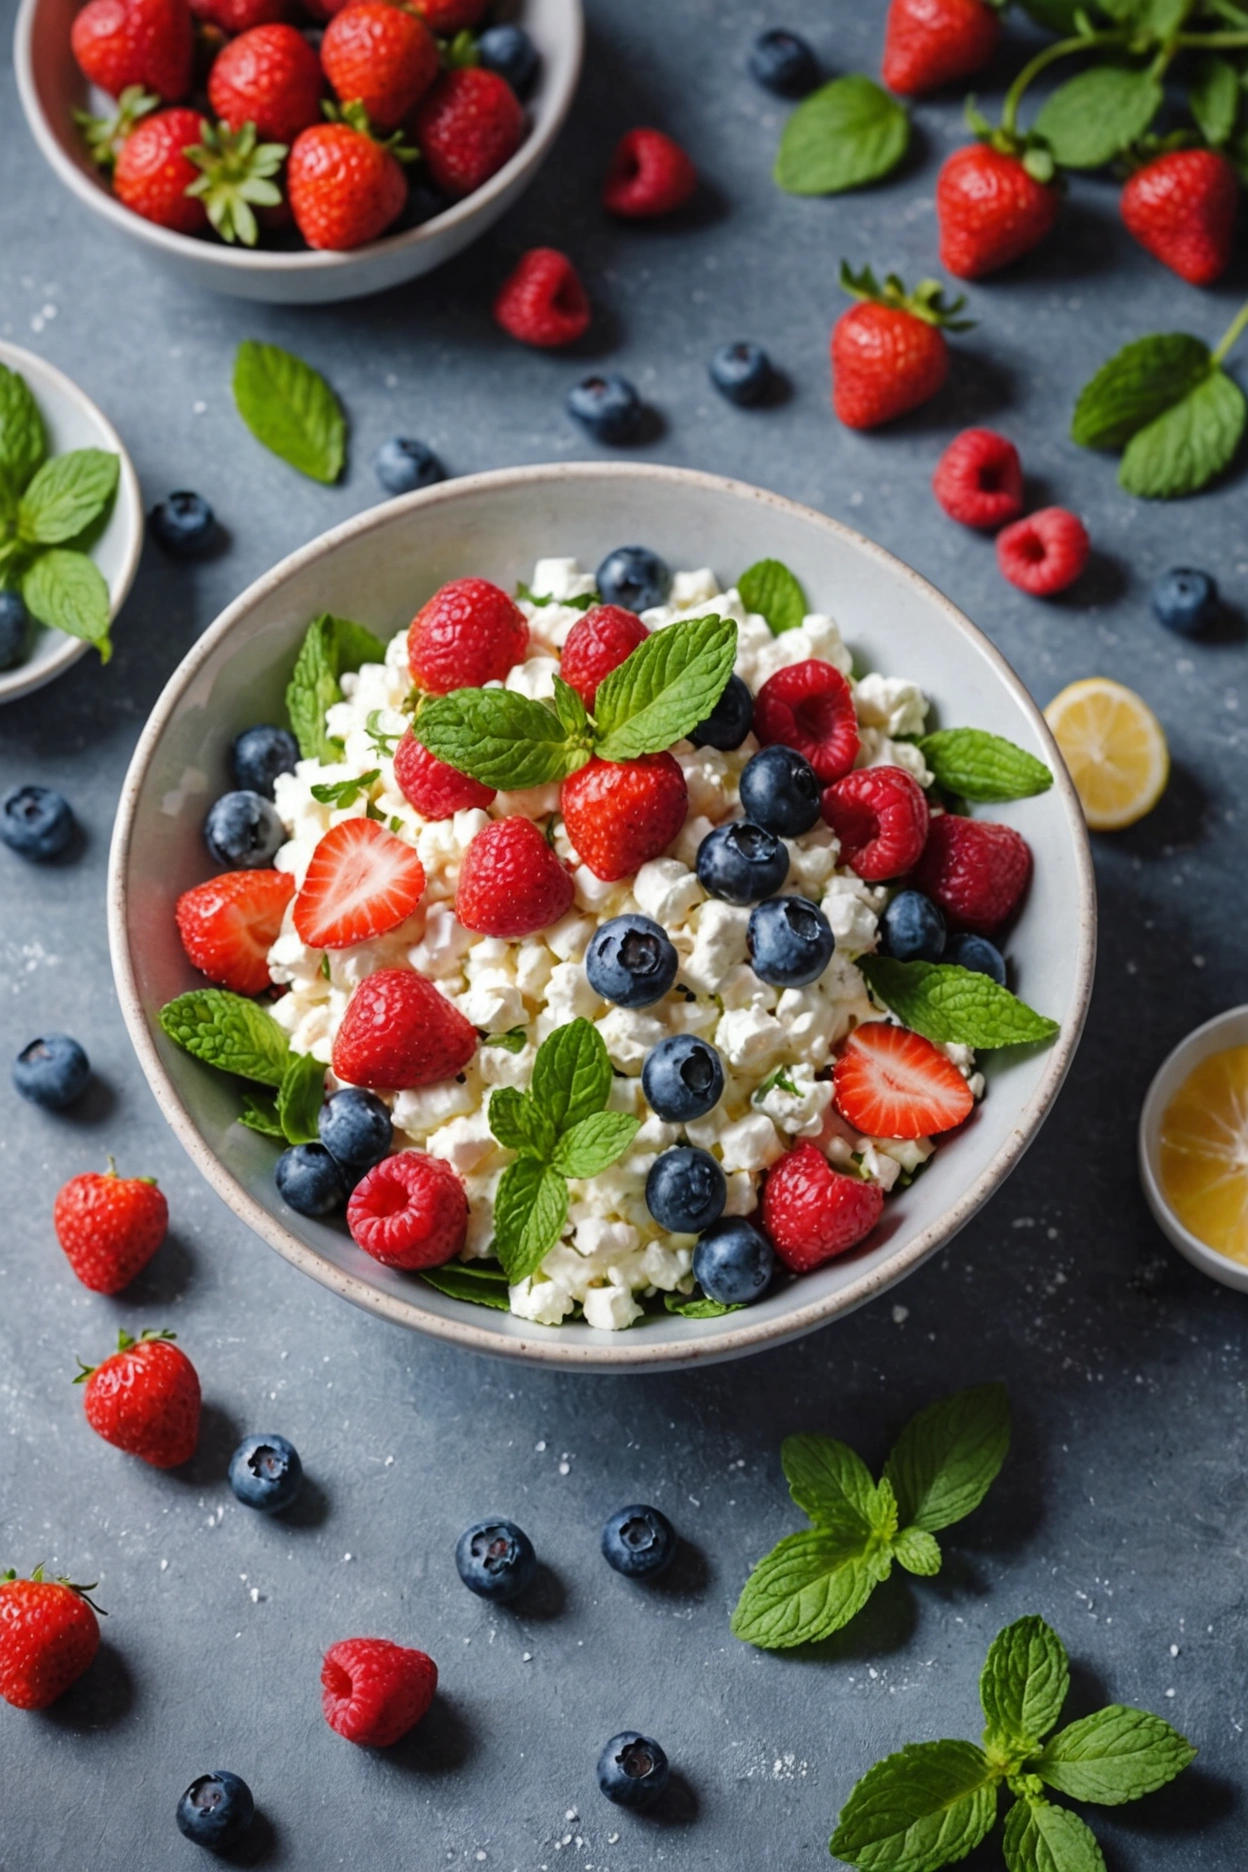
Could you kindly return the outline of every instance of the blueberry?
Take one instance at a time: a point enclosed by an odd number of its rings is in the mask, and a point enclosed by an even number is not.
[[[724,1173],[717,1160],[704,1150],[687,1145],[680,1145],[666,1151],[656,1158],[647,1176],[645,1192],[647,1206],[652,1217],[663,1228],[674,1233],[700,1233],[718,1219],[723,1210],[727,1194]]]
[[[770,1241],[751,1223],[742,1217],[727,1217],[716,1222],[700,1236],[694,1252],[693,1269],[695,1278],[707,1297],[725,1306],[748,1305],[760,1298],[770,1283],[774,1266],[774,1256]]]
[[[801,987],[817,980],[829,963],[836,944],[827,919],[816,905],[801,896],[774,897],[754,907],[747,927],[747,943],[754,972],[764,981],[778,987]]]
[[[231,868],[256,868],[270,865],[279,848],[286,841],[286,833],[273,804],[256,791],[244,789],[222,795],[210,809],[204,824],[204,837],[211,855],[218,864]]]
[[[597,1776],[600,1789],[607,1799],[618,1805],[638,1809],[648,1808],[667,1789],[670,1773],[668,1761],[664,1751],[656,1742],[636,1732],[626,1731],[613,1737],[602,1750],[597,1765]]]
[[[574,386],[567,399],[567,411],[595,440],[608,444],[627,444],[635,439],[641,427],[644,406],[634,386],[623,377],[612,373],[590,375]]]
[[[732,751],[739,747],[751,729],[754,703],[751,691],[742,678],[733,673],[712,712],[690,734],[689,738],[695,746],[709,746],[724,751]]]
[[[729,822],[716,828],[703,839],[697,851],[696,866],[698,879],[709,894],[739,906],[757,902],[780,889],[788,875],[790,860],[787,848],[775,834],[747,819]]]
[[[496,1603],[509,1602],[525,1591],[532,1581],[537,1567],[535,1551],[527,1535],[515,1524],[500,1518],[476,1524],[465,1531],[457,1543],[455,1553],[456,1566],[463,1584],[476,1595]]]
[[[396,437],[385,442],[374,459],[375,473],[382,488],[392,495],[403,495],[431,486],[445,479],[446,472],[440,460],[424,443],[410,438]]]
[[[75,1102],[84,1093],[90,1077],[90,1067],[87,1055],[79,1043],[67,1034],[53,1033],[33,1041],[20,1052],[12,1067],[12,1081],[17,1092],[28,1101],[50,1110],[60,1110]]]
[[[236,786],[271,800],[274,795],[274,782],[280,774],[292,772],[301,755],[298,745],[289,730],[270,725],[256,725],[245,730],[236,737],[231,750],[231,767]]]
[[[347,1190],[341,1170],[327,1149],[320,1143],[294,1145],[282,1152],[275,1167],[275,1177],[278,1191],[284,1202],[297,1213],[307,1217],[320,1218],[341,1210],[346,1200]]]
[[[772,368],[767,352],[759,345],[750,341],[739,341],[721,347],[714,352],[707,366],[712,385],[729,401],[740,406],[756,404],[766,393],[772,381]]]
[[[56,857],[66,849],[74,834],[76,822],[71,808],[62,796],[51,789],[36,785],[26,785],[8,792],[0,806],[0,839],[16,853],[24,858],[40,861]]]
[[[288,1440],[278,1434],[247,1436],[234,1452],[229,1465],[229,1481],[234,1494],[242,1504],[266,1513],[275,1513],[289,1507],[299,1493],[303,1478],[303,1468],[297,1452]]]
[[[642,1070],[642,1087],[650,1106],[662,1120],[676,1124],[690,1123],[708,1114],[721,1099],[725,1082],[723,1066],[717,1050],[702,1038],[689,1034],[673,1034],[660,1041],[646,1057]]]
[[[591,987],[602,998],[624,1008],[644,1007],[660,999],[672,987],[678,968],[678,954],[662,927],[650,918],[634,913],[612,918],[598,928],[588,946],[585,959],[586,974]]]
[[[170,554],[181,557],[193,557],[204,553],[213,546],[216,527],[213,509],[200,495],[189,491],[173,492],[150,511],[149,524],[156,541]]]
[[[182,1833],[193,1842],[212,1849],[228,1848],[238,1842],[252,1821],[255,1810],[254,1798],[246,1782],[230,1771],[217,1770],[200,1776],[190,1784],[179,1800],[176,1812],[177,1825]]]
[[[596,573],[596,587],[604,603],[617,605],[637,613],[662,605],[667,601],[672,585],[672,572],[659,556],[644,546],[633,545],[616,548],[603,560]]]
[[[800,97],[812,89],[820,76],[814,52],[806,41],[797,35],[784,29],[773,29],[762,34],[757,38],[751,52],[749,63],[750,74],[765,88],[787,97]]]
[[[747,762],[740,779],[740,794],[743,811],[749,818],[769,831],[785,838],[795,838],[810,830],[820,818],[822,787],[810,763],[795,750],[779,744],[763,748]]]
[[[20,594],[16,591],[0,589],[0,670],[6,670],[16,665],[22,658],[26,648],[29,624],[29,615]]]
[[[321,1142],[352,1180],[384,1159],[392,1150],[392,1121],[389,1109],[373,1092],[348,1086],[336,1093],[322,1105],[318,1117],[318,1131]]]
[[[979,934],[963,933],[950,937],[944,952],[944,961],[974,972],[984,974],[1001,986],[1006,986],[1006,965],[1002,954],[992,942]]]
[[[511,23],[488,27],[478,38],[476,48],[480,65],[502,77],[521,98],[530,87],[537,69],[538,55],[532,40],[524,29]]]
[[[889,902],[880,918],[881,952],[901,961],[918,960],[934,963],[940,961],[946,952],[946,926],[941,910],[926,896],[917,890],[907,889],[898,892]]]
[[[1178,567],[1165,572],[1152,588],[1151,601],[1156,616],[1163,626],[1183,636],[1198,636],[1208,628],[1217,614],[1219,599],[1217,582],[1208,574],[1192,568]]]
[[[621,1509],[606,1522],[602,1531],[601,1546],[603,1557],[614,1570],[627,1577],[642,1579],[654,1578],[665,1570],[675,1557],[677,1538],[671,1523],[659,1510],[650,1506],[635,1505]]]

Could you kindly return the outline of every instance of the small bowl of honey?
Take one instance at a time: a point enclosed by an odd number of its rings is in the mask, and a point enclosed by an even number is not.
[[[1227,1010],[1194,1030],[1172,1051],[1153,1078],[1139,1121],[1139,1168],[1145,1194],[1156,1221],[1173,1245],[1199,1269],[1224,1285],[1248,1292],[1248,1005]]]

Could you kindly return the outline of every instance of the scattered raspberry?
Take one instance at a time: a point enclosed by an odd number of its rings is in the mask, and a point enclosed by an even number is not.
[[[470,577],[450,582],[435,593],[413,620],[408,633],[409,664],[414,681],[426,692],[441,695],[462,687],[481,687],[490,681],[502,681],[512,667],[524,659],[528,645],[528,625],[518,607],[504,591],[484,579]]]
[[[71,45],[74,57],[87,79],[116,99],[127,88],[136,85],[155,93],[165,103],[174,104],[191,92],[194,31],[187,0],[90,0],[72,20]]]
[[[923,790],[908,772],[892,765],[855,770],[829,786],[822,795],[822,815],[840,841],[842,858],[865,881],[878,882],[899,877],[911,869],[922,853],[928,832],[929,810]]]
[[[326,1651],[321,1672],[322,1706],[327,1723],[340,1735],[359,1746],[386,1747],[396,1742],[424,1716],[433,1701],[438,1679],[437,1667],[427,1654],[374,1637],[341,1640]]]
[[[626,132],[615,148],[603,190],[604,207],[612,214],[626,218],[654,218],[673,212],[688,200],[697,186],[697,174],[691,159],[673,139],[655,129],[637,128]]]
[[[416,850],[377,821],[360,815],[339,823],[322,837],[315,849],[294,905],[293,922],[300,939],[311,948],[343,949],[374,939],[396,928],[415,912],[425,891],[426,875]]]
[[[460,810],[487,809],[496,797],[496,790],[486,786],[432,755],[416,738],[410,727],[397,746],[394,757],[394,771],[397,784],[407,800],[429,821],[446,820]]]
[[[124,1331],[119,1334],[118,1351],[94,1368],[84,1367],[76,1381],[84,1384],[84,1408],[88,1423],[103,1440],[161,1469],[175,1468],[190,1459],[197,1445],[201,1404],[200,1383],[193,1364],[174,1343],[172,1333],[145,1334],[137,1341]]]
[[[889,89],[902,95],[918,95],[960,81],[981,69],[990,60],[1001,35],[1001,13],[989,0],[891,0],[886,21],[882,76]]]
[[[348,1004],[334,1043],[332,1064],[335,1075],[345,1083],[381,1092],[408,1089],[453,1078],[467,1066],[477,1047],[477,1032],[433,983],[409,969],[385,969],[368,976],[356,988]]]
[[[413,1149],[388,1157],[368,1171],[352,1193],[347,1210],[348,1225],[355,1242],[379,1262],[412,1270],[437,1266],[456,1256],[464,1245],[469,1207],[464,1189],[454,1169],[443,1160]]]
[[[292,26],[281,22],[256,27],[229,42],[217,57],[209,74],[208,98],[218,117],[236,131],[253,122],[260,137],[290,144],[301,130],[320,121],[323,80],[319,61],[308,41]]]
[[[755,700],[753,730],[761,746],[780,745],[791,747],[803,755],[826,786],[851,770],[861,745],[850,685],[832,664],[820,659],[808,659],[778,671],[764,683]]]
[[[517,940],[546,928],[564,916],[572,905],[575,890],[571,876],[532,819],[517,815],[494,820],[475,835],[463,857],[455,898],[455,913],[464,927],[482,935]]]
[[[511,158],[524,138],[525,120],[523,109],[506,81],[495,73],[479,67],[447,70],[418,105],[415,121],[416,138],[433,185],[455,200],[477,190]]]
[[[89,1290],[110,1295],[118,1293],[132,1281],[161,1246],[168,1228],[168,1203],[152,1178],[120,1178],[112,1167],[107,1174],[85,1173],[72,1179],[57,1193],[52,1216],[57,1237],[76,1276]]]
[[[75,1586],[64,1580],[45,1580],[39,1567],[29,1579],[0,1576],[0,1697],[17,1709],[44,1709],[61,1696],[95,1659],[101,1637],[95,1612],[86,1596],[90,1588]]]
[[[862,1135],[882,1138],[915,1139],[939,1134],[961,1124],[973,1108],[974,1100],[967,1081],[952,1062],[928,1039],[890,1022],[873,1021],[856,1028],[847,1040],[833,1074],[836,1104],[843,1117]]]
[[[807,1273],[862,1241],[877,1224],[884,1204],[882,1188],[833,1169],[817,1146],[807,1141],[790,1150],[768,1174],[762,1197],[761,1220],[779,1258],[795,1273]]]
[[[1012,584],[1036,597],[1052,596],[1070,586],[1082,573],[1089,557],[1090,541],[1083,523],[1069,511],[1055,506],[1038,511],[1005,527],[996,540],[997,562],[1004,577]]]
[[[1029,881],[1032,865],[1031,851],[1025,839],[1013,827],[952,814],[938,814],[931,821],[926,846],[914,874],[914,885],[934,900],[953,928],[989,936],[1012,915]]]
[[[664,752],[616,764],[596,758],[561,783],[561,804],[566,832],[579,859],[602,881],[617,881],[634,875],[641,865],[660,855],[681,831],[689,807],[685,775],[672,754]]]
[[[264,868],[222,873],[183,893],[177,900],[175,912],[178,930],[187,959],[213,982],[242,995],[257,995],[271,985],[267,954],[281,930],[285,909],[295,889],[291,875]]]
[[[621,606],[607,604],[593,606],[574,624],[565,641],[561,656],[560,675],[579,695],[586,708],[592,712],[599,685],[610,672],[624,662],[649,634],[637,615]]]
[[[344,103],[361,102],[371,124],[385,133],[397,129],[438,77],[438,49],[430,29],[418,16],[384,0],[354,0],[326,26],[320,49],[320,62],[338,98]]]
[[[1018,517],[1023,511],[1023,477],[1018,451],[1008,439],[985,428],[968,428],[955,437],[942,454],[933,476],[932,488],[939,505],[953,519],[972,528],[994,529]]]
[[[142,119],[123,143],[114,168],[114,190],[119,202],[144,218],[176,232],[191,234],[205,230],[210,225],[203,201],[185,192],[203,173],[184,152],[200,143],[203,126],[199,113],[186,107],[159,111]]]
[[[554,248],[544,247],[527,251],[499,290],[494,302],[493,315],[498,324],[518,341],[542,348],[558,348],[576,340],[589,328],[592,308],[571,259]]]

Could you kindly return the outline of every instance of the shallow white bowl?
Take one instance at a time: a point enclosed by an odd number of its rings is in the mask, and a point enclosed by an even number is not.
[[[546,157],[572,102],[582,60],[584,29],[580,0],[524,0],[520,17],[542,56],[537,80],[526,105],[531,127],[518,152],[480,190],[424,223],[346,253],[252,249],[170,232],[137,216],[117,201],[91,161],[72,117],[73,109],[88,106],[90,90],[72,55],[69,33],[83,0],[22,0],[17,19],[14,56],[19,95],[32,134],[59,179],[93,212],[148,249],[156,259],[191,285],[273,303],[319,303],[354,298],[390,288],[438,267],[476,239],[523,193]]]
[[[1212,1054],[1248,1043],[1248,1005],[1225,1010],[1188,1034],[1163,1062],[1152,1081],[1141,1112],[1138,1129],[1138,1156],[1140,1177],[1152,1215],[1168,1239],[1194,1266],[1225,1286],[1248,1293],[1248,1266],[1225,1257],[1192,1234],[1172,1211],[1162,1190],[1159,1172],[1161,1123],[1167,1106],[1190,1073]]]
[[[34,353],[0,340],[0,363],[24,376],[40,408],[52,455],[89,446],[114,452],[120,457],[119,483],[111,517],[91,554],[108,584],[114,621],[132,585],[142,551],[144,523],[141,493],[133,465],[123,443],[105,416],[72,381]],[[31,693],[60,675],[92,647],[84,641],[58,631],[39,627],[27,660],[11,670],[0,671],[0,705]]]
[[[652,465],[574,464],[508,470],[449,482],[360,515],[288,558],[241,596],[199,640],[167,685],[140,739],[121,795],[110,862],[110,942],[120,1001],[142,1065],[163,1112],[206,1177],[240,1217],[283,1255],[341,1295],[390,1319],[466,1346],[534,1362],[604,1369],[669,1367],[749,1352],[793,1338],[850,1311],[915,1269],[973,1215],[1015,1165],[1051,1108],[1079,1040],[1090,989],[1095,947],[1095,895],[1087,837],[1077,799],[1041,715],[998,651],[945,597],[894,558],[846,527],[778,496],[709,475]],[[388,638],[443,581],[472,572],[512,588],[539,556],[573,554],[592,569],[615,545],[641,540],[676,567],[712,566],[728,582],[755,560],[774,555],[795,569],[815,605],[836,615],[862,664],[918,680],[949,724],[973,724],[1008,736],[1052,765],[1056,784],[1043,796],[993,810],[1025,832],[1037,860],[1029,902],[1009,945],[1022,995],[1062,1024],[1053,1046],[988,1055],[989,1097],[910,1189],[890,1203],[871,1242],[740,1313],[701,1323],[666,1315],[615,1335],[576,1325],[548,1329],[439,1296],[416,1278],[379,1266],[353,1244],[344,1226],[305,1220],[283,1208],[272,1181],[276,1146],[236,1124],[236,1086],[175,1048],[160,1031],[156,1013],[167,1000],[201,981],[182,954],[172,911],[177,894],[209,873],[200,830],[207,805],[226,788],[230,738],[255,720],[280,719],[285,683],[308,621],[323,610],[356,618]]]

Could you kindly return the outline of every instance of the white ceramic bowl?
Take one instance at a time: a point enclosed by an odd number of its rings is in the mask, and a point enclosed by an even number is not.
[[[853,1309],[911,1272],[971,1217],[1018,1161],[1053,1104],[1080,1037],[1091,982],[1095,943],[1095,895],[1087,837],[1077,799],[1041,715],[998,651],[946,598],[894,558],[841,524],[772,494],[704,474],[653,465],[573,464],[508,470],[445,483],[356,517],[293,555],[250,588],[205,633],[170,680],[138,743],[117,813],[109,882],[110,941],[120,1001],[141,1062],[161,1108],[201,1170],[234,1211],[284,1256],[345,1297],[393,1320],[466,1346],[534,1362],[604,1369],[668,1367],[745,1353],[801,1335]],[[1025,832],[1037,860],[1028,904],[1009,945],[1023,996],[1062,1024],[1054,1045],[986,1056],[989,1094],[964,1132],[945,1146],[915,1185],[886,1206],[884,1222],[868,1244],[740,1313],[701,1323],[667,1315],[613,1335],[580,1324],[548,1329],[439,1296],[416,1278],[379,1266],[353,1244],[344,1226],[303,1220],[283,1209],[273,1184],[274,1145],[236,1124],[236,1086],[175,1048],[158,1028],[158,1008],[200,980],[184,958],[173,921],[175,896],[209,873],[200,831],[206,807],[226,786],[230,737],[255,720],[279,719],[285,682],[309,619],[325,610],[353,617],[390,637],[439,584],[472,571],[510,588],[543,556],[572,554],[592,568],[616,545],[642,540],[677,567],[712,566],[727,581],[765,555],[792,566],[816,605],[833,613],[865,665],[916,679],[935,701],[946,724],[973,724],[1008,736],[1051,764],[1056,782],[1048,794],[993,810]]]
[[[73,382],[37,355],[0,340],[0,363],[22,375],[35,397],[44,420],[50,454],[90,447],[116,452],[120,459],[120,476],[114,506],[106,529],[92,549],[92,556],[109,585],[112,619],[116,619],[137,572],[145,532],[141,493],[133,465],[120,438],[104,415]],[[51,629],[39,628],[27,661],[0,674],[0,704],[18,699],[51,682],[91,648],[85,641]]]
[[[580,0],[524,0],[520,17],[542,56],[538,79],[528,100],[529,132],[517,153],[481,189],[418,227],[395,233],[351,252],[279,251],[246,248],[171,232],[137,216],[117,201],[91,161],[72,119],[73,108],[88,106],[90,90],[72,55],[69,33],[83,0],[22,0],[16,24],[15,63],[19,95],[32,135],[61,181],[96,214],[147,249],[156,259],[191,285],[267,302],[309,304],[354,298],[384,290],[435,269],[480,236],[522,194],[546,157],[570,107],[582,61],[584,28]]]
[[[1163,1062],[1152,1081],[1141,1112],[1138,1130],[1138,1156],[1140,1177],[1152,1215],[1168,1239],[1194,1266],[1225,1286],[1248,1293],[1248,1267],[1217,1252],[1191,1233],[1172,1211],[1163,1193],[1159,1172],[1161,1123],[1167,1106],[1191,1072],[1212,1054],[1248,1043],[1248,1006],[1239,1006],[1222,1012],[1187,1035]]]

